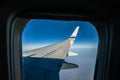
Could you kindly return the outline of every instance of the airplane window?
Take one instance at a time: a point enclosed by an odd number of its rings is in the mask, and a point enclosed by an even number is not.
[[[23,68],[23,80],[93,80],[97,53],[98,43],[98,35],[94,25],[93,26],[90,22],[82,21],[74,21],[58,20],[38,19],[31,19],[26,25],[23,31],[22,36],[22,56],[23,62],[22,60]]]

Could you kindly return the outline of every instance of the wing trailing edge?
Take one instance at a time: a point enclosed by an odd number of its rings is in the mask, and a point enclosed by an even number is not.
[[[70,69],[77,68],[80,67],[76,64],[65,62],[64,62],[61,67],[61,69]]]

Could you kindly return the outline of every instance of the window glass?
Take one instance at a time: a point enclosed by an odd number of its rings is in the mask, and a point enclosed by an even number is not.
[[[97,32],[95,28],[90,22],[82,21],[74,21],[56,20],[38,19],[31,19],[26,25],[22,34],[22,45],[23,65],[23,80],[93,80],[97,52],[98,42],[98,36]]]

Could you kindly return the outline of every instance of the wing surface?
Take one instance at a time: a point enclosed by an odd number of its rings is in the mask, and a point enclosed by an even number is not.
[[[31,57],[44,58],[51,58],[64,59],[66,57],[69,50],[71,44],[71,40],[69,39],[66,40],[61,42],[60,42],[56,44],[51,45],[41,48],[29,51],[23,53],[23,57]]]
[[[61,42],[51,45],[47,46],[42,48],[36,49],[29,51],[23,53],[23,57],[30,57],[45,58],[50,58],[61,59],[65,59],[69,52],[69,50],[75,39],[77,35],[79,28],[79,26],[77,27],[76,28],[70,37],[70,38],[67,39]]]
[[[77,27],[76,28],[70,37],[70,38],[67,39],[63,41],[59,42],[55,44],[40,48],[28,51],[23,53],[24,61],[23,59],[24,63],[24,66],[29,65],[36,65],[40,64],[39,68],[40,67],[45,67],[43,68],[59,71],[61,67],[62,70],[63,69],[67,69],[76,68],[79,66],[77,65],[72,63],[64,62],[64,59],[68,56],[75,56],[78,54],[70,51],[69,50],[75,39],[77,35],[79,28],[79,26]],[[51,66],[48,66],[49,65]]]

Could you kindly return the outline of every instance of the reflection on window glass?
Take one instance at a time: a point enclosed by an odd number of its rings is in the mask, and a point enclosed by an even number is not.
[[[36,19],[31,19],[26,25],[22,35],[22,41],[23,69],[23,80],[93,80],[95,65],[97,52],[98,40],[98,36],[97,32],[95,28],[91,23],[83,21],[72,21],[56,20]]]

